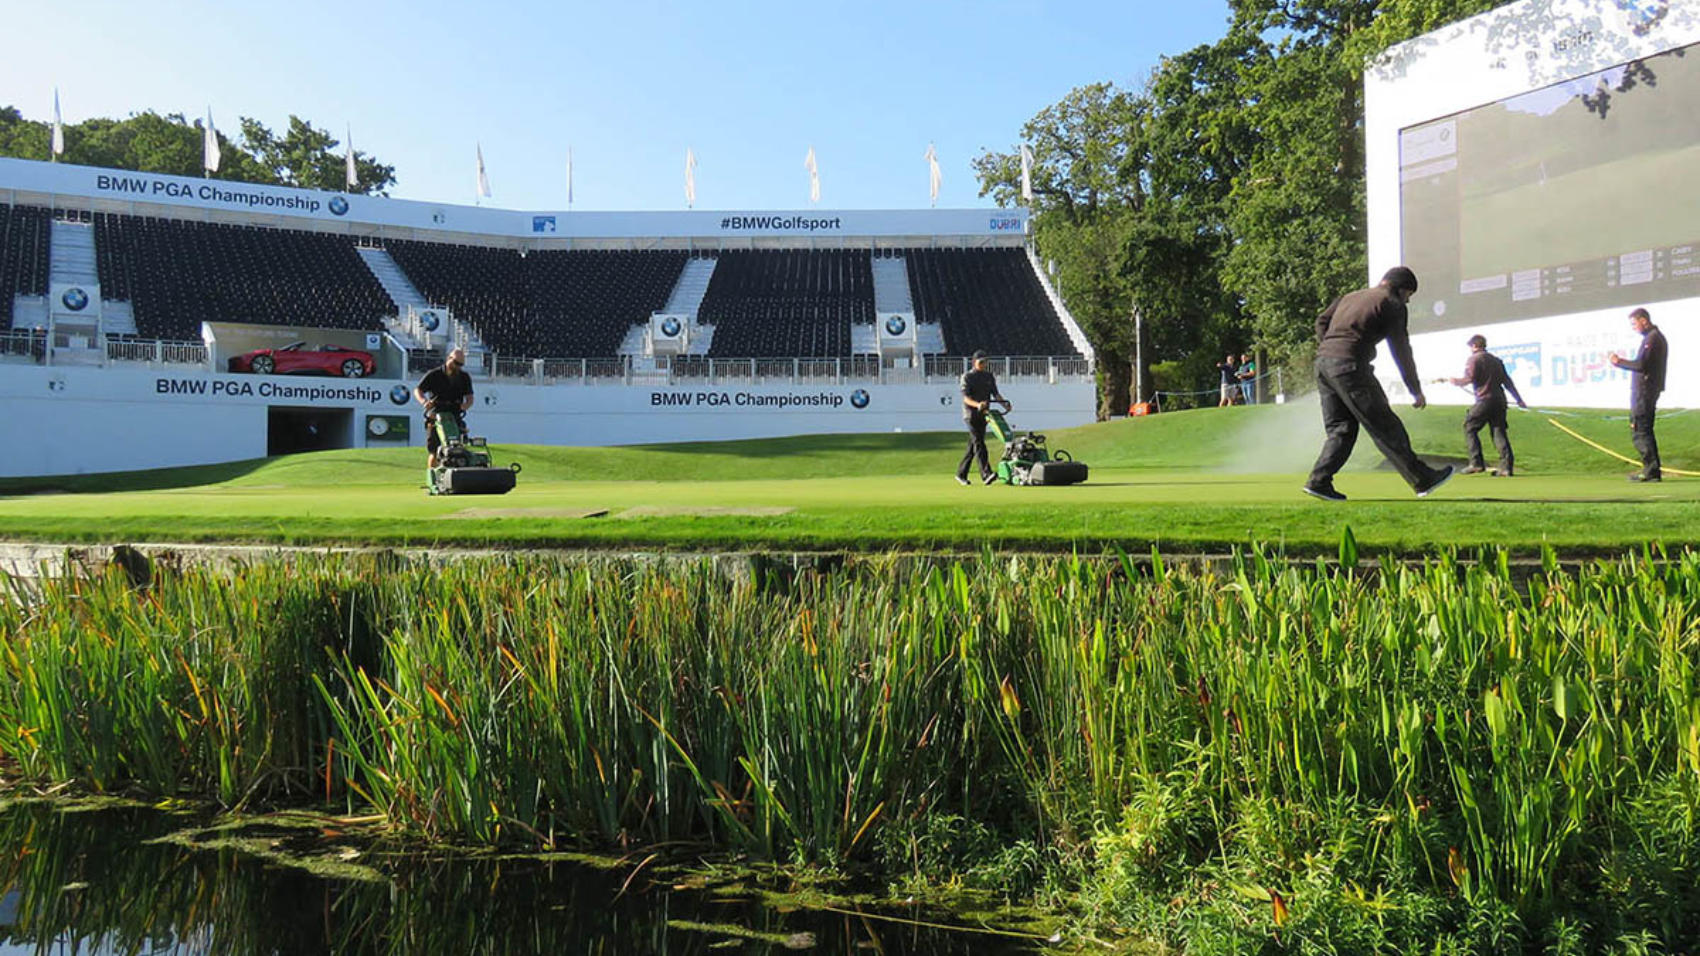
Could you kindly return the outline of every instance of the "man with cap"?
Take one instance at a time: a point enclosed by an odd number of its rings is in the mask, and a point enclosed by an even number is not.
[[[1626,359],[1613,352],[1608,355],[1611,364],[1632,372],[1631,409],[1631,425],[1634,444],[1642,459],[1642,470],[1630,475],[1628,480],[1640,482],[1662,481],[1662,468],[1654,430],[1657,399],[1665,387],[1668,346],[1662,332],[1650,321],[1650,313],[1644,308],[1636,308],[1630,314],[1631,327],[1643,337],[1636,359]]]
[[[1315,362],[1326,440],[1303,491],[1322,500],[1343,501],[1347,498],[1333,487],[1332,477],[1349,459],[1361,426],[1419,496],[1424,498],[1452,477],[1452,467],[1431,468],[1414,455],[1404,424],[1392,411],[1382,387],[1373,374],[1372,364],[1377,344],[1386,340],[1416,409],[1427,407],[1409,346],[1407,303],[1418,287],[1416,275],[1404,265],[1390,269],[1378,285],[1342,295],[1317,317],[1316,328],[1319,345]]]
[[[997,478],[990,465],[985,440],[988,407],[994,401],[1002,404],[1007,413],[1013,405],[1001,396],[994,376],[986,367],[986,353],[976,350],[971,357],[972,368],[960,378],[962,414],[969,431],[968,446],[957,471],[956,480],[963,485],[971,484],[968,477],[970,465],[977,460],[981,479],[984,484],[991,484]]]
[[[1491,473],[1496,476],[1512,477],[1514,465],[1513,454],[1508,435],[1506,390],[1522,409],[1528,407],[1511,379],[1502,361],[1486,350],[1487,341],[1483,335],[1475,334],[1466,341],[1472,351],[1462,377],[1449,379],[1451,384],[1472,389],[1475,401],[1465,417],[1464,424],[1469,464],[1462,470],[1462,474],[1477,474],[1486,470],[1479,433],[1485,425],[1499,454],[1498,467]]]

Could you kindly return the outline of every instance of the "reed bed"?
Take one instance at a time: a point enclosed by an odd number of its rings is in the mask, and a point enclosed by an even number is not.
[[[868,868],[895,877],[929,859],[925,880],[972,876],[987,855],[1018,848],[1039,874],[1021,892],[1059,892],[1092,916],[1210,951],[1209,939],[1375,950],[1453,938],[1466,949],[1691,940],[1700,928],[1700,700],[1700,556],[1645,554],[1516,576],[1503,556],[1382,565],[1369,574],[1246,554],[1224,573],[1106,559],[1023,557],[928,563],[870,557],[831,572],[729,580],[711,566],[494,558],[435,568],[359,559],[161,573],[143,589],[116,572],[14,580],[0,610],[0,758],[27,780],[213,797],[228,805],[313,799],[375,808],[421,834],[454,841],[597,847],[692,843],[788,862]],[[967,858],[925,843],[962,831],[981,834]]]

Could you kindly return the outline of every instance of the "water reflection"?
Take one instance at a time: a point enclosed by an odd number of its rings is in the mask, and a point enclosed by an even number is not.
[[[423,861],[348,852],[349,868],[330,877],[276,862],[295,840],[323,849],[323,833],[260,825],[235,831],[199,830],[191,847],[166,839],[196,826],[196,821],[151,810],[128,808],[70,811],[30,803],[0,809],[0,955],[73,953],[94,956],[338,953],[429,954],[541,953],[632,954],[758,953],[1011,954],[1032,951],[1007,938],[933,930],[851,915],[805,911],[780,912],[748,900],[654,885],[641,876],[621,893],[629,871],[603,872],[576,863]],[[937,920],[941,915],[904,912],[901,916]]]

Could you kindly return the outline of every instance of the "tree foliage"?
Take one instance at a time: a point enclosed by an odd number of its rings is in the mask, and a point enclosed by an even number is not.
[[[232,181],[382,195],[395,183],[394,167],[355,150],[357,185],[351,189],[345,187],[345,158],[339,141],[293,114],[281,137],[253,118],[239,118],[240,140],[235,142],[219,130],[220,168],[211,178]],[[145,111],[120,120],[94,118],[64,127],[65,150],[61,161],[89,166],[195,177],[203,175],[203,123],[176,113],[167,114]],[[0,156],[40,160],[50,159],[51,123],[26,119],[14,107],[0,107]]]
[[[1100,412],[1126,408],[1134,308],[1144,317],[1146,361],[1176,363],[1185,375],[1205,384],[1219,355],[1256,345],[1276,363],[1308,364],[1314,314],[1335,295],[1363,284],[1367,269],[1362,90],[1365,65],[1394,43],[1504,4],[1508,0],[1231,0],[1231,16],[1223,38],[1163,59],[1142,89],[1130,92],[1102,82],[1078,88],[1025,124],[1021,138],[1034,149],[1034,240],[1041,257],[1058,262],[1061,291],[1098,353],[1103,388]],[[1019,151],[985,152],[975,163],[983,193],[1006,205],[1019,200]]]

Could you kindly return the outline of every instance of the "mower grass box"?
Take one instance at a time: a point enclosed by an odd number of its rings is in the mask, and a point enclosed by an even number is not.
[[[1086,463],[1074,461],[1068,453],[1059,449],[1054,452],[1047,449],[1045,435],[1032,433],[1017,435],[998,410],[988,409],[988,420],[991,430],[1004,444],[1003,454],[997,465],[996,473],[999,480],[1009,485],[1040,486],[1066,485],[1084,482],[1089,475]]]
[[[427,468],[427,487],[431,495],[504,494],[514,489],[520,466],[516,462],[505,468],[493,467],[485,438],[467,436],[457,415],[440,413],[434,416],[430,426],[437,431],[439,441],[437,465]]]

